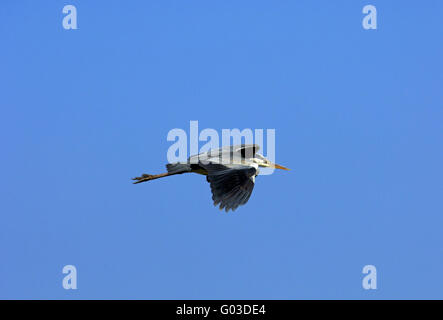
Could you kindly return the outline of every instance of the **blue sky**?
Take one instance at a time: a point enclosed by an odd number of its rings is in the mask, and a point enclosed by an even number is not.
[[[443,206],[442,202],[443,160],[443,48],[442,1],[436,1],[73,1],[8,1],[0,4],[0,64],[2,156],[1,161],[0,298],[65,299],[375,299],[443,298]],[[200,128],[275,129],[277,162],[293,170],[259,177],[250,202],[229,215],[213,207],[209,186],[202,176],[189,174],[133,186],[129,178],[144,173],[163,173],[170,142],[165,139],[172,128],[188,129],[190,120],[198,120]],[[362,29],[362,7],[368,3],[377,6],[378,30]],[[67,3],[77,6],[78,30],[64,30],[62,9]],[[64,290],[62,268],[70,263],[78,269],[78,290]],[[377,266],[377,290],[362,289],[362,267],[369,264]]]

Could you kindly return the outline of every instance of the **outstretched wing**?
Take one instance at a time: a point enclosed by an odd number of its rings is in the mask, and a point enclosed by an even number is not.
[[[257,168],[252,166],[242,166],[228,167],[224,165],[215,163],[210,163],[208,164],[199,164],[208,171],[207,179],[210,184],[211,190],[213,195],[214,205],[217,206],[220,204],[220,209],[225,209],[226,211],[232,210],[234,211],[238,206],[243,205],[249,200],[254,187],[255,177],[257,173]]]
[[[217,149],[212,149],[206,152],[191,156],[188,160],[188,163],[197,163],[200,161],[214,162],[221,163],[220,159],[230,160],[237,159],[252,158],[260,148],[258,144],[240,144],[242,145],[227,146]]]

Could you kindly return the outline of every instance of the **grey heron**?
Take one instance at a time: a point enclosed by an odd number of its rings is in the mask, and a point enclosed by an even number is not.
[[[187,162],[183,163],[170,163],[166,165],[167,172],[155,175],[143,174],[139,177],[133,178],[135,184],[174,175],[192,172],[205,175],[207,180],[210,184],[213,197],[214,205],[226,210],[227,213],[230,209],[234,211],[238,206],[246,204],[250,197],[255,183],[255,178],[259,173],[259,167],[268,167],[286,170],[290,169],[271,162],[262,155],[257,153],[259,146],[255,144],[245,144],[241,145],[228,146],[195,155],[188,158]]]

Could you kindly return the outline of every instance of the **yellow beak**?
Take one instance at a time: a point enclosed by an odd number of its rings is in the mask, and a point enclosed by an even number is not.
[[[270,165],[277,169],[290,170],[290,169],[280,165],[276,164],[274,164]]]

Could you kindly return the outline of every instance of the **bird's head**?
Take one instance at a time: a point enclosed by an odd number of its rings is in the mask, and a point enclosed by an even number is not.
[[[257,163],[259,167],[266,167],[280,169],[287,170],[291,170],[283,166],[273,163],[260,154],[256,153],[254,158],[252,159],[254,163]]]

